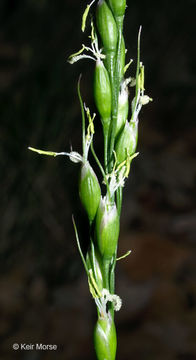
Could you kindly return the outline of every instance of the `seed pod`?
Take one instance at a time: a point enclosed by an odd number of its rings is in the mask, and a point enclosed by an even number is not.
[[[116,23],[112,13],[105,0],[99,0],[97,7],[96,16],[96,20],[97,26],[103,45],[106,52],[115,51],[116,49],[118,37]]]
[[[86,260],[87,265],[90,270],[90,267],[93,271],[95,277],[96,283],[97,284],[100,291],[101,292],[104,286],[103,285],[103,277],[102,272],[103,274],[102,261],[99,253],[95,248],[93,254],[91,247],[87,253]]]
[[[118,139],[115,148],[115,150],[118,164],[124,161],[127,157],[127,155],[131,155],[135,153],[137,143],[138,133],[138,123],[134,123],[132,124],[127,121],[123,130]]]
[[[96,175],[89,163],[87,160],[86,162],[82,164],[79,180],[79,194],[81,202],[86,211],[88,215],[89,221],[91,222],[94,220],[99,204],[101,196],[101,191],[99,183]]]
[[[110,82],[108,73],[102,61],[101,60],[97,60],[95,69],[94,82],[94,96],[96,105],[100,115],[103,126],[109,128],[110,123],[112,99]]]
[[[116,250],[118,240],[119,232],[119,218],[115,202],[111,204],[106,197],[101,198],[99,206],[96,217],[96,233],[97,245],[100,252],[104,260],[111,260]]]
[[[109,4],[115,16],[116,17],[123,16],[125,12],[126,6],[126,0],[109,0]]]
[[[95,326],[94,335],[94,344],[97,357],[98,360],[115,360],[117,342],[115,325],[113,320],[111,316],[107,315],[103,318],[99,317]]]
[[[124,126],[128,116],[129,105],[128,100],[128,89],[125,87],[123,87],[119,95],[118,106],[117,120],[116,129],[116,138],[117,138],[119,134],[120,134]]]

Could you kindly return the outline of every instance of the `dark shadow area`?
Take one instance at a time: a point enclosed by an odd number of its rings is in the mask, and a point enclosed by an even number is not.
[[[0,302],[0,360],[51,360],[91,360],[95,358],[92,341],[92,334],[95,318],[94,304],[89,294],[87,281],[77,249],[71,217],[74,213],[84,251],[88,244],[88,233],[87,220],[78,198],[77,188],[79,167],[63,157],[55,158],[43,157],[27,150],[27,146],[56,151],[69,151],[71,145],[74,150],[81,152],[81,118],[77,90],[78,76],[82,73],[81,89],[85,103],[93,109],[92,79],[94,63],[87,60],[71,65],[66,62],[68,56],[79,49],[82,43],[88,42],[88,31],[84,36],[81,32],[81,16],[87,3],[74,0],[51,1],[47,0],[0,0],[0,134],[1,150],[0,155],[1,171]],[[117,264],[117,292],[123,300],[123,307],[116,317],[118,336],[118,347],[117,360],[196,360],[196,259],[195,255],[196,241],[196,181],[195,60],[195,0],[179,1],[129,1],[125,22],[125,37],[127,48],[127,61],[131,58],[136,59],[137,31],[142,23],[141,58],[145,66],[147,94],[153,98],[153,102],[143,108],[140,119],[138,150],[140,154],[134,162],[124,193],[119,250],[119,256],[131,248],[131,256]],[[32,344],[57,344],[57,350],[12,350],[13,343]],[[101,149],[101,128],[97,117],[95,141],[97,150]]]

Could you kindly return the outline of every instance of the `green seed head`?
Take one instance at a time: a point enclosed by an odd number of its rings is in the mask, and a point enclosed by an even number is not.
[[[116,17],[123,16],[125,12],[126,6],[126,0],[109,0],[109,4],[113,12]]]
[[[128,91],[127,87],[123,87],[119,95],[118,108],[117,120],[116,129],[116,139],[124,127],[125,124],[128,116],[129,103],[128,102]]]
[[[97,7],[96,16],[96,21],[98,30],[105,50],[105,52],[115,51],[116,49],[118,37],[117,32],[117,28],[115,20],[112,13],[105,0],[99,0]]]
[[[101,199],[97,213],[96,218],[96,231],[97,245],[99,250],[101,254],[105,260],[111,260],[116,250],[118,240],[119,232],[119,218],[117,210],[115,203],[110,203],[105,196],[104,198]]]
[[[100,114],[101,119],[103,126],[105,126],[109,127],[111,114],[111,106],[112,102],[111,89],[109,76],[107,71],[102,61],[98,60],[97,60],[95,69],[94,82],[94,95],[96,106]]]
[[[94,220],[99,204],[101,196],[101,191],[99,183],[96,175],[93,170],[88,161],[83,164],[82,165],[79,180],[79,194],[81,202],[86,211],[88,215],[89,221],[91,222]]]
[[[114,323],[114,322],[109,314],[107,316],[103,318],[99,317],[95,326],[94,335],[94,341],[95,349],[97,357],[98,360],[115,360],[116,352],[117,340],[116,335],[116,331]]]
[[[119,163],[120,163],[127,159],[127,155],[131,155],[135,153],[136,148],[137,144],[138,132],[138,124],[136,123],[130,124],[132,123],[126,122],[125,126],[119,137],[116,144],[115,149],[118,164]]]

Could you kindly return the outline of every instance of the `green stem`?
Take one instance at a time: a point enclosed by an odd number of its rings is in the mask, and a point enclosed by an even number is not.
[[[97,271],[96,264],[95,255],[95,251],[94,244],[92,238],[90,240],[91,245],[90,243],[91,247],[92,257],[92,260],[93,270],[96,281],[97,283],[98,281]]]
[[[109,132],[108,127],[104,127],[103,129],[104,135],[104,162],[106,176],[108,173],[108,136]]]
[[[118,100],[120,84],[120,69],[121,51],[122,39],[123,21],[124,17],[121,17],[116,19],[117,26],[118,32],[118,43],[116,55],[116,61],[112,63],[111,64],[112,68],[110,70],[112,93],[112,121],[110,141],[109,160],[109,171],[113,170],[112,169],[113,163],[112,159],[114,146],[115,142],[115,137],[117,120],[118,106]]]
[[[77,88],[80,105],[82,118],[82,142],[83,156],[85,153],[85,115],[83,102],[80,90],[80,84],[82,75],[80,74],[78,82],[78,84]]]
[[[117,74],[115,73],[116,63],[116,53],[112,52],[112,53],[107,54],[108,60],[108,70],[110,77],[111,86],[112,94],[112,119],[110,129],[110,136],[109,155],[109,172],[111,172],[113,164],[112,160],[114,144],[114,139],[115,129],[117,121],[118,101],[118,93],[116,87],[117,81],[116,83]]]
[[[72,216],[72,220],[74,228],[76,239],[79,252],[84,266],[85,270],[87,274],[88,277],[88,267],[85,260],[80,244],[78,233],[74,218],[73,214]]]
[[[133,109],[131,119],[130,121],[132,121],[136,108],[139,95],[139,78],[140,62],[140,45],[141,29],[142,29],[140,25],[138,36],[137,53],[137,64],[136,75],[136,79],[135,96],[135,100]]]
[[[106,175],[102,166],[95,152],[93,144],[93,140],[91,143],[91,151],[96,162],[102,174],[104,181],[106,185],[109,198],[111,199],[111,197],[109,185]]]
[[[109,291],[110,289],[109,273],[110,267],[110,260],[103,259],[103,274],[104,288],[108,289]]]
[[[116,253],[114,256],[113,262],[111,267],[110,276],[110,290],[111,294],[114,294],[115,292],[115,278],[114,274],[116,262]]]
[[[122,204],[122,187],[120,187],[117,189],[116,196],[117,208],[119,217],[120,219]]]
[[[113,294],[115,293],[115,270],[116,262],[117,252],[117,248],[116,251],[114,255],[112,265],[111,263],[110,275],[110,279],[109,277],[110,283],[110,293]],[[110,312],[113,319],[114,319],[114,309],[113,304],[110,309]]]

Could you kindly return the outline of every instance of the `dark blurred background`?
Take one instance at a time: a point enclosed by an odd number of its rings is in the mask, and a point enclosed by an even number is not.
[[[89,294],[87,282],[77,248],[72,225],[71,216],[74,212],[84,251],[88,242],[85,215],[79,204],[77,190],[78,166],[63,157],[54,159],[40,156],[27,150],[28,145],[48,150],[69,151],[71,144],[74,150],[81,151],[81,118],[76,89],[79,73],[83,74],[81,87],[85,102],[93,108],[92,81],[93,63],[85,60],[71,66],[65,61],[70,54],[80,49],[81,43],[88,42],[87,34],[83,35],[80,30],[82,13],[86,5],[85,1],[63,0],[54,1],[44,0],[0,0],[0,83],[1,199],[0,278],[0,360],[20,359],[25,360],[91,360],[95,358],[92,341],[92,332],[96,316],[93,302]],[[196,255],[196,214],[195,197],[196,167],[195,76],[195,0],[179,1],[143,1],[129,0],[125,23],[125,37],[128,50],[127,61],[130,57],[136,59],[136,44],[139,25],[143,25],[141,58],[145,65],[146,81],[146,93],[153,98],[153,102],[143,108],[140,118],[139,139],[138,148],[140,155],[134,162],[124,193],[119,250],[119,255],[132,248],[132,255],[117,264],[117,292],[123,300],[122,310],[116,315],[118,338],[117,360],[196,360]],[[12,343],[30,343],[57,344],[57,351],[13,351]],[[96,148],[101,149],[101,131],[97,123]]]

